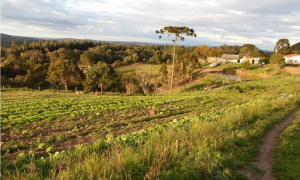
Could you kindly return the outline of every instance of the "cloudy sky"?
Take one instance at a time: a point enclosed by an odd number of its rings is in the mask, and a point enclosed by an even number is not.
[[[291,45],[300,42],[300,0],[179,0],[1,0],[1,32],[12,35],[37,37],[71,38],[113,41],[136,41],[141,42],[164,43],[171,42],[172,37],[164,36],[160,40],[154,30],[169,26],[187,26],[194,29],[198,38],[189,37],[183,42],[178,43],[181,45],[198,45],[203,44],[211,46],[217,46],[225,44],[232,45],[255,44],[259,49],[273,50],[276,42],[281,38],[285,38],[289,39]]]

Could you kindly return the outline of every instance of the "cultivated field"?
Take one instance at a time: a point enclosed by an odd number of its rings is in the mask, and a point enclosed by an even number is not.
[[[292,75],[278,73],[275,77],[235,83],[214,91],[196,90],[179,94],[136,96],[131,96],[108,94],[103,95],[47,92],[1,92],[1,179],[8,179],[247,179],[238,170],[244,167],[249,167],[256,174],[262,173],[250,162],[255,160],[255,155],[261,143],[261,138],[266,132],[294,109],[300,105],[300,76]],[[155,114],[150,114],[149,110],[156,110]]]

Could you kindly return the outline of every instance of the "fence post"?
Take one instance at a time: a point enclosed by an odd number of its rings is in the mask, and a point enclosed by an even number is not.
[[[179,153],[180,149],[179,144],[180,146],[180,139],[176,139],[176,145],[175,143],[176,153]]]
[[[240,127],[241,123],[241,113],[239,113],[239,122],[238,126]]]

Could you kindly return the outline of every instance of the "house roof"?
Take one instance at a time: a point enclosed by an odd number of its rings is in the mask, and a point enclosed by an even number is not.
[[[290,55],[286,55],[283,57],[288,58],[296,56],[300,56],[299,54],[288,54]]]
[[[257,57],[246,56],[245,55],[245,60],[253,60]]]
[[[222,54],[222,59],[229,60],[238,60],[239,59],[239,55],[229,54]]]

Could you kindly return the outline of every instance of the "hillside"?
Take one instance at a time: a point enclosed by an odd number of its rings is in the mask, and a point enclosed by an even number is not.
[[[34,41],[40,41],[38,40],[46,41],[44,40],[62,41],[75,40],[79,40],[81,39],[67,38],[41,38],[31,37],[15,36],[2,33],[1,34],[1,46],[5,46],[7,47],[11,46],[12,41],[13,41],[18,45],[19,45],[23,44],[24,40],[27,40],[28,43],[30,43]],[[157,45],[157,43],[139,42],[134,41],[130,42],[124,41],[104,41],[107,43],[111,44],[130,45],[145,45],[143,46],[150,45]],[[104,40],[91,40],[95,42],[103,41]],[[172,45],[172,43],[168,43],[166,44],[160,44],[163,45]]]
[[[291,46],[291,52],[295,54],[300,54],[300,42],[297,43]]]
[[[5,47],[11,46],[12,41],[13,41],[18,45],[19,45],[23,44],[24,40],[27,40],[28,43],[35,41],[36,41],[40,40],[38,38],[30,37],[15,36],[2,33],[1,34],[1,46],[7,46]]]

